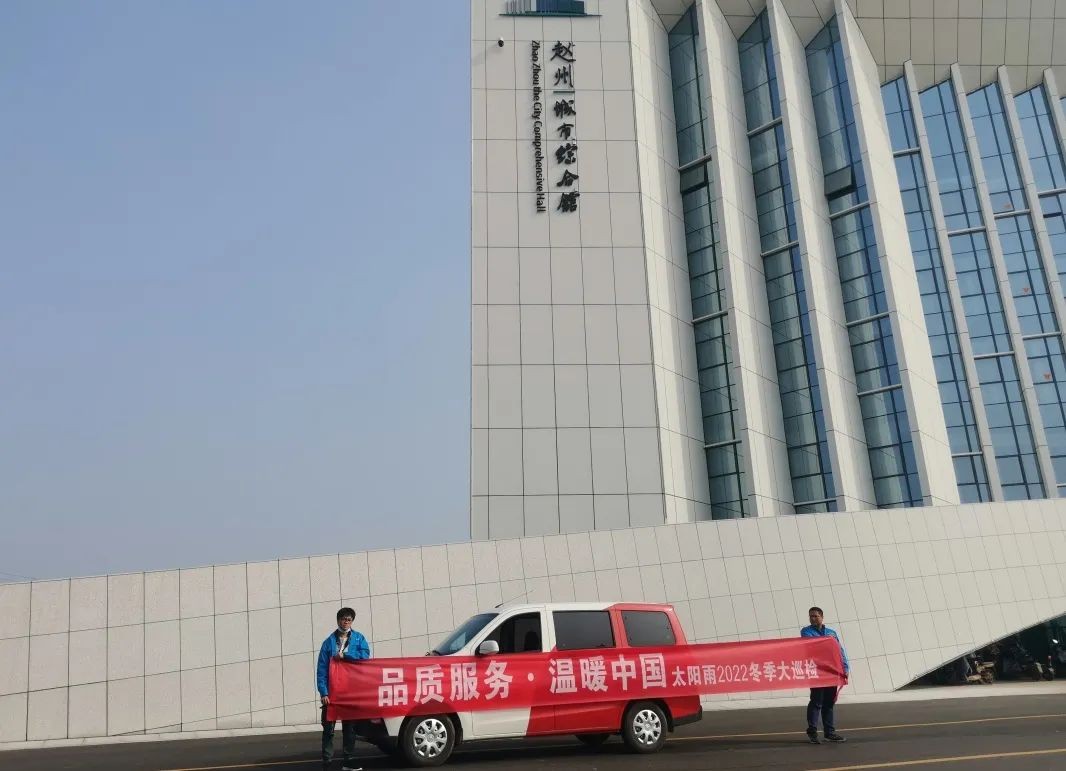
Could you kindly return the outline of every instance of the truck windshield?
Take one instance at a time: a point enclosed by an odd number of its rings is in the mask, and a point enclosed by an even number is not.
[[[473,616],[457,628],[442,642],[431,651],[434,655],[453,655],[462,648],[492,620],[499,614],[495,613],[484,613]]]

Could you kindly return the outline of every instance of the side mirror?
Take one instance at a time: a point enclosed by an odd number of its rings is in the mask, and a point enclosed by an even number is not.
[[[498,642],[494,640],[484,640],[478,647],[476,652],[478,656],[486,656],[499,654],[500,650]]]

